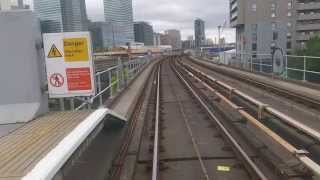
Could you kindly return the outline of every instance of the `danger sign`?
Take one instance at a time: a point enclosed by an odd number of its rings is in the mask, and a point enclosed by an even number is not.
[[[59,50],[58,50],[54,44],[53,44],[49,52],[47,57],[50,58],[55,58],[62,57],[62,55]]]
[[[72,91],[85,90],[89,90],[91,89],[91,85],[90,70],[89,68],[67,68],[68,89],[68,90]]]
[[[46,56],[46,66],[48,83],[49,95],[52,98],[70,97],[81,96],[91,96],[95,94],[94,73],[92,55],[92,47],[91,40],[89,32],[72,32],[70,33],[49,33],[43,35],[44,43],[44,48]]]
[[[64,47],[65,61],[69,62],[78,61],[88,61],[88,50],[87,39],[85,38],[70,38],[62,40],[64,41]]]
[[[64,83],[64,78],[61,74],[57,73],[56,73],[50,76],[50,84],[55,87],[62,87]]]

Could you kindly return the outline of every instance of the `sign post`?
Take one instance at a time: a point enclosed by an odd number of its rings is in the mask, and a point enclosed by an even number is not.
[[[71,32],[69,33],[49,33],[43,35],[44,43],[44,47],[46,58],[46,67],[48,83],[49,93],[50,98],[76,97],[77,96],[90,96],[95,95],[95,84],[93,63],[92,52],[92,46],[89,32]]]

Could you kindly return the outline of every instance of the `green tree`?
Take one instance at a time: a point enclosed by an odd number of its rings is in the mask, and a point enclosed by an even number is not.
[[[307,42],[305,48],[301,50],[297,50],[296,53],[297,55],[302,56],[308,56],[304,59],[306,59],[306,70],[311,71],[320,72],[320,58],[313,58],[316,57],[320,57],[320,36],[314,36],[308,41]],[[320,83],[320,75],[319,75],[312,73],[306,73],[306,80],[313,82],[315,82]],[[288,61],[288,67],[292,66],[295,68],[303,69],[304,68],[304,64],[302,60],[302,58],[301,57],[299,62],[296,62],[292,61],[291,65]]]

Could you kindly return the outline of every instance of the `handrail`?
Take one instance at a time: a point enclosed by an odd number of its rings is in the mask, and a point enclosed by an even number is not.
[[[307,126],[299,122],[293,118],[280,112],[277,110],[269,106],[266,106],[265,109],[268,112],[274,115],[279,118],[283,121],[300,130],[306,134],[312,137],[318,141],[320,142],[320,132],[318,132],[310,127]],[[181,62],[181,64],[190,68],[199,73],[203,76],[230,91],[231,91],[240,97],[254,104],[259,107],[265,106],[265,104],[258,100],[253,98],[250,96],[226,84],[222,82],[217,80],[210,76],[189,65]]]

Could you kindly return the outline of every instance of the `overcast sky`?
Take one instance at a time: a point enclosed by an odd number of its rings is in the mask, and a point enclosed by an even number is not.
[[[226,21],[228,22],[228,1],[224,0],[133,0],[134,21],[146,21],[152,24],[155,32],[161,32],[167,29],[180,29],[184,40],[190,35],[194,35],[194,26],[193,22],[196,17],[203,19],[206,23],[206,32],[207,38],[212,38],[217,37],[218,31],[216,27],[219,25],[223,25]],[[104,21],[103,10],[103,0],[86,0],[89,19],[93,21]],[[235,35],[234,30],[225,28],[223,35],[229,43],[235,41]],[[24,0],[29,4],[33,0]]]

